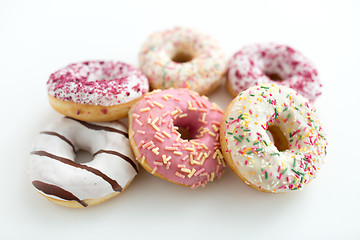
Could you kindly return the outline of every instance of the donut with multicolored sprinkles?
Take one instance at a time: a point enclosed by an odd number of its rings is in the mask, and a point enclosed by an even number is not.
[[[309,183],[316,175],[322,166],[326,154],[327,140],[316,110],[307,99],[288,87],[270,84],[263,84],[252,87],[238,95],[227,108],[224,114],[220,132],[222,150],[227,163],[238,176],[248,185],[260,191],[277,193],[300,189]]]
[[[226,60],[225,55],[218,42],[208,35],[192,29],[184,27],[176,27],[165,31],[156,32],[150,35],[143,45],[139,57],[139,62],[140,68],[145,74],[149,78],[150,86],[154,89],[183,88],[188,88],[205,96],[217,88],[220,84],[226,69]]]
[[[211,103],[207,98],[187,89],[169,89],[165,90],[155,90],[145,95],[136,105],[132,107],[129,113],[129,137],[132,148],[138,162],[150,173],[161,178],[180,185],[196,188],[199,186],[203,186],[210,181],[220,177],[224,170],[225,166],[225,162],[220,147],[220,140],[219,131],[223,112],[215,103]]]

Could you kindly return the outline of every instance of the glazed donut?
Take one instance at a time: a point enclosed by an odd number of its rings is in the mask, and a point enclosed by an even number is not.
[[[220,148],[219,132],[221,119],[223,113],[216,104],[209,102],[206,97],[197,95],[198,93],[185,89],[170,89],[166,90],[155,90],[145,95],[129,112],[129,135],[132,148],[139,163],[149,172],[161,178],[177,184],[194,188],[205,185],[208,181],[213,181],[215,177],[219,178],[224,170],[225,164]]]
[[[316,175],[324,163],[327,143],[317,112],[308,100],[288,87],[276,85],[263,84],[259,86],[254,86],[239,94],[226,109],[221,127],[221,145],[224,156],[228,164],[237,175],[248,185],[260,191],[277,193],[300,189],[309,183]],[[273,136],[274,144],[269,136],[269,132]]]
[[[57,71],[51,75],[47,83],[49,102],[55,110],[67,116],[84,121],[112,121],[127,116],[129,108],[149,89],[147,78],[137,69],[127,64],[121,62],[105,61],[87,61],[85,62],[71,64],[64,68]]]
[[[77,208],[85,207],[97,204],[117,195],[125,189],[137,174],[138,170],[138,165],[135,160],[129,143],[127,129],[121,124],[117,122],[98,123],[86,122],[65,117],[58,120],[45,129],[40,135],[34,146],[30,156],[30,177],[33,185],[39,192],[49,200],[63,206]],[[76,155],[79,149],[89,151],[94,157],[90,162],[82,163],[75,162]]]
[[[321,88],[322,86],[319,80],[317,70],[309,60],[299,52],[288,46],[271,43],[265,44],[257,44],[246,46],[232,56],[228,63],[227,80],[227,87],[229,91],[234,97],[241,92],[256,84],[267,83],[280,84],[291,88],[311,101],[314,101],[321,93]]]
[[[182,88],[187,88],[205,95],[209,93],[218,87],[225,72],[226,68],[226,62],[225,57],[218,43],[211,37],[202,33],[183,27],[176,27],[166,31],[153,33],[146,41],[143,45],[139,56],[140,68],[149,79],[150,85],[153,89]]]

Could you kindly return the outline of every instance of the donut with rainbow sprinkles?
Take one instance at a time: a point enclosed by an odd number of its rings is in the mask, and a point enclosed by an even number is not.
[[[237,96],[226,109],[221,126],[220,134],[222,151],[228,164],[238,177],[248,185],[260,191],[277,193],[300,189],[307,185],[317,174],[323,165],[326,154],[327,140],[316,110],[308,100],[293,90],[284,86],[268,84],[261,84],[250,88]]]
[[[143,45],[139,57],[139,64],[140,68],[148,78],[152,89],[183,88],[187,88],[204,95],[208,94],[217,88],[220,84],[226,70],[226,60],[225,55],[218,42],[208,35],[192,29],[183,27],[176,27],[169,30],[154,33],[150,35]]]

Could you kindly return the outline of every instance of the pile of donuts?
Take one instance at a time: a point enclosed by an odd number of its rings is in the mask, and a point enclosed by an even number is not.
[[[244,47],[227,59],[218,42],[208,35],[185,27],[176,27],[169,30],[154,33],[144,42],[139,55],[139,68],[117,61],[88,61],[71,64],[51,74],[47,84],[49,102],[53,108],[64,116],[52,123],[39,134],[30,155],[30,177],[33,185],[41,195],[60,205],[77,208],[91,206],[113,197],[125,190],[138,173],[140,164],[145,170],[158,177],[176,184],[190,187],[194,189],[220,178],[227,164],[243,182],[259,191],[277,193],[301,189],[314,178],[324,163],[327,144],[324,131],[313,103],[321,93],[321,86],[316,68],[304,55],[288,46],[271,43],[249,45]],[[224,112],[206,97],[220,86],[225,79],[228,91],[234,98]],[[80,149],[88,152],[94,156],[86,162],[76,161]],[[128,127],[121,123],[119,119],[128,117]]]

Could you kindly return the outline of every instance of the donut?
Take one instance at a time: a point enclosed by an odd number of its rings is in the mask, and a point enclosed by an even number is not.
[[[57,71],[51,75],[47,83],[49,101],[52,107],[60,113],[73,118],[85,121],[111,121],[126,117],[129,109],[149,89],[148,80],[139,70],[127,64],[121,62],[107,61],[86,61],[69,65]]]
[[[234,97],[241,92],[256,84],[268,83],[284,85],[293,89],[311,101],[314,101],[321,93],[322,84],[320,82],[317,71],[313,64],[301,53],[288,46],[272,43],[267,43],[263,44],[255,44],[246,46],[232,56],[229,60],[227,74],[227,87],[229,91]]]
[[[36,142],[30,155],[30,178],[33,185],[39,192],[49,200],[57,204],[68,207],[79,208],[90,206],[100,203],[117,195],[126,189],[138,172],[138,165],[133,155],[128,138],[127,130],[120,122],[107,122],[101,123],[87,122],[66,117],[63,117],[53,123],[41,132]],[[93,155],[93,159],[85,163],[79,163],[75,161],[78,150],[83,150],[87,151]]]
[[[261,84],[250,88],[237,96],[231,103],[225,111],[220,132],[222,150],[226,161],[233,171],[248,185],[260,191],[278,193],[301,189],[313,179],[323,165],[326,152],[327,143],[323,129],[316,110],[308,100],[293,90],[285,86],[269,84]],[[273,140],[269,137],[270,133]]]
[[[168,89],[166,90],[155,90],[145,95],[129,112],[129,138],[134,154],[140,165],[153,175],[177,184],[190,187],[194,189],[199,186],[203,186],[208,182],[220,177],[223,172],[225,167],[225,162],[220,147],[219,130],[223,113],[216,104],[210,103],[207,98],[187,89]]]
[[[191,29],[183,27],[176,27],[169,30],[152,33],[142,46],[139,58],[140,69],[145,73],[149,80],[151,88],[156,89],[181,88],[187,88],[205,95],[207,95],[219,86],[226,70],[226,63],[225,56],[218,43],[211,37],[207,35]]]

